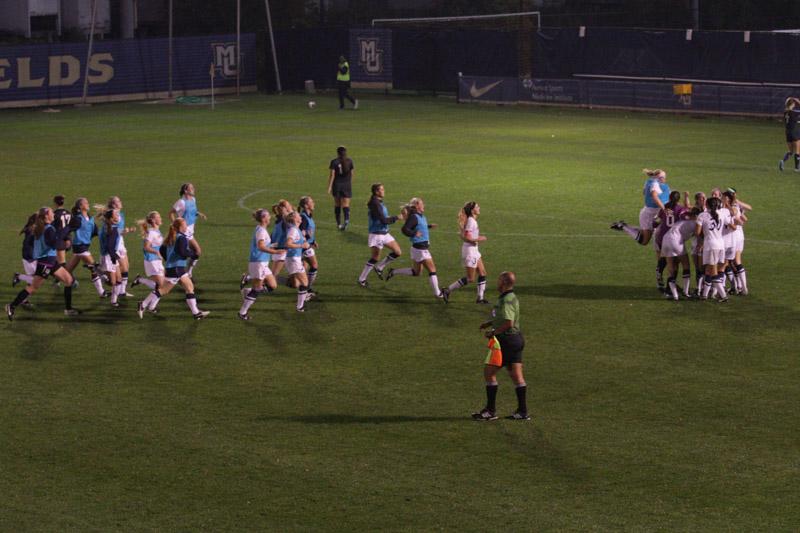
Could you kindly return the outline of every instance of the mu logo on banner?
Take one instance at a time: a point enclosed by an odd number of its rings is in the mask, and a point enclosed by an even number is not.
[[[212,48],[214,67],[215,71],[223,78],[236,78],[238,67],[237,62],[236,43],[212,43]],[[242,54],[242,59],[244,58],[244,54]]]
[[[383,49],[379,48],[380,44],[380,38],[374,37],[368,38],[358,38],[359,58],[359,64],[367,75],[380,75],[383,71],[383,57],[384,53]]]

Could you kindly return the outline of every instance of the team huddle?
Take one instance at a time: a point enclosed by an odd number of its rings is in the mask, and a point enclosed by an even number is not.
[[[736,189],[729,188],[723,192],[716,187],[708,198],[702,191],[695,194],[692,202],[687,192],[671,191],[666,182],[666,171],[644,169],[647,176],[643,192],[645,204],[639,214],[639,228],[620,221],[611,224],[612,229],[625,232],[642,245],[646,245],[653,239],[657,259],[656,276],[658,289],[668,298],[679,300],[681,293],[684,298],[716,299],[720,302],[727,302],[729,294],[748,295],[746,271],[742,262],[744,246],[744,226],[748,219],[746,213],[753,210],[750,205],[738,199]],[[695,290],[691,291],[691,277],[690,255],[694,265],[696,282]],[[682,281],[679,289],[677,278],[679,265],[682,269]],[[665,285],[663,274],[668,267],[668,277]]]

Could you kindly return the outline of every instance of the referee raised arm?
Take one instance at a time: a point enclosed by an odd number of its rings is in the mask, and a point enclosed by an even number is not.
[[[353,109],[358,109],[358,100],[353,98],[350,93],[351,84],[350,79],[350,68],[348,62],[344,56],[340,56],[337,68],[337,85],[339,100],[339,110],[344,109],[344,99],[347,98],[353,106]]]
[[[346,230],[350,219],[350,200],[352,196],[352,181],[354,166],[352,159],[348,157],[346,148],[340,145],[337,149],[337,158],[332,160],[329,166],[328,193],[332,195],[334,199],[335,209],[335,215],[337,226],[340,231]],[[341,222],[342,210],[344,215],[344,223]]]

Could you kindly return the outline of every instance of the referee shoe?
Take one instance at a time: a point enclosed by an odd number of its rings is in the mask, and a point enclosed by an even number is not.
[[[481,412],[472,413],[471,418],[476,421],[493,421],[498,419],[496,413],[485,408],[480,411]]]

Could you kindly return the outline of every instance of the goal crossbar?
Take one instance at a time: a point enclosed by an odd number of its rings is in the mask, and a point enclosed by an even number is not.
[[[541,12],[537,11],[529,11],[525,12],[505,13],[484,15],[451,16],[449,17],[430,17],[408,18],[393,18],[373,19],[371,23],[373,27],[377,24],[382,23],[402,23],[435,22],[449,22],[458,21],[481,20],[529,16],[535,16],[537,21],[537,29],[541,29]]]

